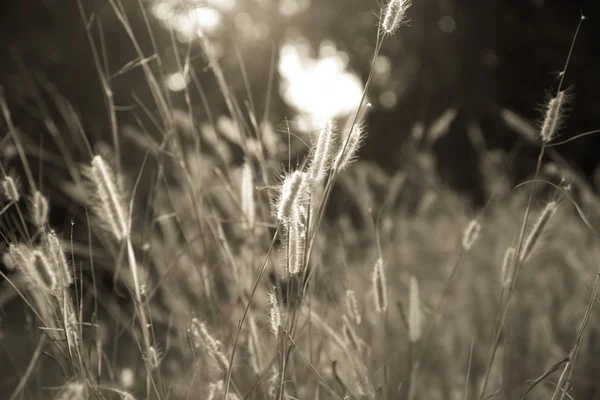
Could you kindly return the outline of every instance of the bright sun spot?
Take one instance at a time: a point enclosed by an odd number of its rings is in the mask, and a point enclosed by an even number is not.
[[[178,34],[178,39],[188,42],[194,40],[200,34],[206,34],[211,35],[217,33],[221,27],[222,21],[222,15],[215,7],[222,9],[229,9],[235,6],[235,0],[214,0],[210,2],[214,7],[203,5],[195,5],[192,1],[188,4],[183,4],[181,0],[156,0],[151,7],[152,13],[166,28],[175,30]]]
[[[325,42],[321,46],[319,57],[315,58],[309,56],[309,45],[303,41],[285,42],[280,49],[279,71],[282,77],[281,93],[287,103],[297,109],[300,114],[295,121],[299,130],[308,131],[318,129],[329,119],[345,115],[356,109],[361,97],[363,85],[358,76],[346,70],[347,64],[345,54],[337,51],[331,43]]]

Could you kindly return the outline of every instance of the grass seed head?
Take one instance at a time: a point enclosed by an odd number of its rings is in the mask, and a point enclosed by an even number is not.
[[[520,254],[519,261],[522,262],[526,261],[531,254],[535,246],[542,234],[549,221],[554,214],[558,208],[558,203],[555,201],[551,201],[545,206],[528,236],[525,241]]]
[[[47,224],[48,220],[49,207],[47,198],[40,192],[36,191],[33,196],[32,203],[32,218],[34,223],[37,228],[41,229]]]
[[[358,305],[355,293],[353,290],[350,289],[346,291],[346,309],[348,314],[352,319],[355,325],[361,325],[361,316],[358,307]]]
[[[30,258],[27,269],[27,274],[35,285],[50,292],[54,292],[57,288],[58,280],[53,267],[43,252],[38,249],[34,249],[30,254]]]
[[[514,259],[516,253],[516,249],[512,246],[509,246],[506,251],[504,256],[503,261],[501,272],[501,283],[503,287],[508,287],[512,283],[512,279]]]
[[[150,370],[155,370],[159,368],[161,361],[161,356],[159,352],[154,346],[150,346],[148,350],[148,353],[146,357],[146,362]]]
[[[65,287],[70,286],[73,282],[73,278],[70,267],[67,261],[64,251],[57,234],[54,230],[50,230],[46,235],[45,240],[46,238],[47,253],[51,259],[53,264],[58,269],[60,284]]]
[[[465,250],[469,250],[476,241],[478,240],[481,227],[477,220],[473,219],[470,222],[464,232],[462,241],[462,245]]]
[[[214,339],[212,335],[209,333],[205,323],[201,322],[197,319],[193,317],[189,332],[191,336],[192,342],[195,348],[205,348],[209,351],[220,351],[221,345],[220,341]]]
[[[275,294],[271,293],[268,293],[269,303],[269,318],[271,330],[277,339],[280,327],[283,325],[282,318],[282,312],[281,307],[277,298]]]
[[[555,138],[564,121],[564,107],[567,97],[565,91],[561,91],[549,101],[546,107],[544,120],[541,129],[541,137],[543,142],[547,143]]]
[[[386,312],[388,306],[387,291],[387,282],[382,258],[378,258],[373,269],[372,280],[375,302],[375,308],[378,313]]]
[[[309,174],[309,177],[312,183],[317,183],[322,181],[326,176],[332,163],[332,157],[336,140],[335,126],[333,121],[328,121],[321,130],[315,147],[313,152]]]
[[[113,172],[101,156],[97,155],[92,160],[91,167],[89,175],[95,187],[99,200],[96,209],[101,220],[107,222],[108,228],[117,240],[121,240],[125,238],[129,235],[129,221],[127,209],[123,204],[121,192],[116,178]]]
[[[305,226],[300,216],[298,216],[300,206],[297,202],[293,207],[294,211],[292,212],[293,216],[288,226],[287,233],[288,233],[287,242],[287,266],[289,274],[293,275],[299,273],[302,269],[304,261],[305,234]]]
[[[4,197],[9,201],[14,202],[18,202],[21,196],[19,188],[19,183],[17,179],[10,176],[6,176],[2,182],[2,188]]]
[[[414,343],[420,340],[421,336],[421,332],[422,316],[420,305],[420,299],[418,282],[414,276],[411,276],[410,282],[409,295],[409,317],[408,321],[409,331],[409,337],[410,341]]]
[[[11,243],[8,248],[7,252],[3,254],[3,261],[8,270],[12,271],[16,271],[21,268],[25,268],[29,262],[31,254],[31,250],[27,245],[20,243],[15,244]]]
[[[383,33],[388,36],[394,34],[401,25],[405,24],[408,20],[406,14],[407,9],[411,6],[411,0],[389,0],[385,9],[383,16],[383,18],[380,23],[380,28]]]
[[[346,168],[353,162],[356,157],[356,154],[361,145],[364,138],[364,128],[360,125],[356,124],[352,129],[348,137],[342,140],[341,141],[340,147],[336,157],[334,165],[336,165],[338,172]],[[347,140],[347,144],[344,150],[344,145]]]
[[[250,163],[246,161],[242,167],[241,186],[240,190],[242,211],[244,218],[244,230],[252,230],[254,226],[256,217],[256,208],[254,196],[254,178],[252,168]]]
[[[294,203],[298,201],[301,196],[304,189],[306,178],[306,173],[299,171],[294,171],[293,173],[286,177],[282,185],[281,194],[277,206],[277,219],[281,222],[288,222],[292,216],[292,214]]]

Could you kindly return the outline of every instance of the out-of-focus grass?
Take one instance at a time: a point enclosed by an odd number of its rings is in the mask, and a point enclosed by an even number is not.
[[[136,127],[119,125],[106,72],[97,47],[95,53],[112,125],[114,144],[95,147],[116,170],[121,190],[132,215],[130,238],[140,276],[140,305],[132,276],[133,263],[125,245],[100,228],[103,215],[88,211],[93,192],[74,160],[89,160],[94,153],[86,144],[75,114],[63,98],[66,135],[54,135],[60,154],[53,156],[58,167],[48,165],[23,183],[25,196],[37,186],[50,200],[51,209],[66,211],[72,223],[62,227],[63,248],[75,273],[76,284],[55,295],[41,298],[38,288],[23,279],[22,264],[4,278],[0,292],[3,314],[0,331],[2,377],[0,390],[4,399],[148,398],[152,399],[223,398],[225,389],[236,398],[309,398],[458,399],[477,398],[485,375],[495,327],[508,291],[501,283],[501,265],[507,246],[516,245],[526,208],[533,212],[526,232],[546,203],[559,198],[561,206],[523,267],[514,290],[486,393],[505,399],[521,398],[536,379],[554,366],[559,370],[534,386],[527,398],[550,398],[578,333],[597,271],[598,239],[593,233],[596,199],[570,169],[559,172],[575,185],[569,192],[581,202],[581,215],[562,193],[546,183],[538,183],[529,207],[530,184],[513,189],[503,180],[510,166],[507,156],[479,147],[482,173],[487,179],[489,204],[481,210],[445,186],[436,174],[434,156],[414,142],[407,145],[412,158],[405,169],[390,176],[371,164],[358,162],[341,173],[331,172],[325,184],[307,189],[304,263],[301,268],[308,284],[302,293],[289,290],[303,280],[286,272],[287,239],[280,233],[290,228],[273,213],[282,176],[294,169],[306,169],[304,151],[288,153],[286,143],[292,140],[294,149],[305,146],[288,131],[274,131],[267,121],[260,121],[233,97],[207,39],[201,45],[226,101],[230,116],[215,122],[207,101],[180,111],[171,108],[168,93],[158,84],[161,62],[142,64],[153,96],[150,106],[135,100],[147,114]],[[600,397],[596,376],[598,320],[593,307],[570,378],[573,398]],[[4,245],[21,242],[32,248],[41,245],[51,226],[32,229],[26,201],[8,202],[1,215]],[[27,168],[41,153],[11,124],[9,107],[1,96],[3,116],[9,126],[9,141],[21,151],[16,162]],[[409,282],[414,276],[420,288],[420,301],[416,308],[422,315],[422,337],[411,343],[408,336]],[[375,312],[372,271],[379,258],[383,259],[389,306],[384,313]],[[252,168],[256,221],[251,223],[242,209],[242,162]],[[287,293],[277,337],[270,326],[268,293],[276,294],[281,302]],[[362,323],[344,327],[348,288],[355,292]],[[481,224],[481,233],[469,251],[462,248],[464,230],[473,218]],[[334,183],[346,211],[322,217]],[[61,337],[70,306],[77,324],[75,345]],[[363,121],[363,109],[339,125],[345,133]],[[117,0],[111,2],[126,29],[128,21]],[[70,154],[69,140],[82,144],[80,154]],[[152,323],[141,328],[138,317],[144,311]],[[189,63],[189,54],[175,52],[180,64]],[[435,136],[444,135],[443,122],[437,122]],[[537,176],[556,182],[556,172]],[[350,328],[359,340],[353,344],[347,339]],[[151,334],[147,344],[141,339],[144,328]],[[197,337],[201,321],[208,332]],[[148,344],[159,359],[150,358]],[[582,215],[588,215],[590,228],[583,222]],[[198,114],[209,116],[200,124]]]

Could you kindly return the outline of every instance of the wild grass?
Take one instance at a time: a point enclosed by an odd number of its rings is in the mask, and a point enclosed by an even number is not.
[[[546,152],[561,163],[555,149],[565,92],[562,87],[568,63],[537,131],[509,110],[501,110],[508,128],[518,130],[541,149],[533,179],[513,189],[504,185],[512,160],[504,154],[498,167],[480,165],[491,187],[486,208],[475,210],[468,201],[444,186],[432,168],[432,154],[412,143],[416,164],[391,176],[371,164],[358,161],[349,167],[370,128],[364,123],[370,75],[357,111],[345,121],[329,121],[300,155],[285,151],[286,143],[300,141],[290,129],[274,133],[269,121],[269,95],[264,117],[257,116],[252,101],[243,106],[232,93],[209,39],[202,35],[199,45],[229,112],[217,122],[191,63],[191,50],[171,38],[177,64],[188,72],[200,104],[194,103],[190,87],[185,89],[186,110],[177,110],[160,82],[166,71],[145,13],[155,52],[143,53],[120,0],[109,1],[139,56],[129,68],[142,68],[152,99],[135,98],[137,126],[120,126],[103,41],[94,35],[95,20],[79,5],[105,99],[112,141],[102,152],[84,133],[74,106],[43,81],[40,85],[53,94],[66,121],[45,121],[59,152],[60,167],[45,167],[36,177],[30,164],[44,160],[13,122],[6,94],[0,90],[0,110],[17,158],[2,160],[2,185],[5,204],[0,213],[6,273],[0,287],[2,367],[1,397],[12,399],[372,399],[597,398],[598,335],[600,328],[595,305],[598,286],[597,197],[577,173],[563,163],[547,174],[541,164]],[[382,42],[407,21],[408,1],[391,0],[382,6],[373,61],[378,55]],[[334,185],[344,191],[356,213],[327,218],[325,213]],[[429,141],[443,135],[451,109],[428,129]],[[52,227],[52,209],[67,212],[68,223]],[[24,182],[6,171],[7,163],[26,174]],[[78,154],[64,143],[80,143]]]

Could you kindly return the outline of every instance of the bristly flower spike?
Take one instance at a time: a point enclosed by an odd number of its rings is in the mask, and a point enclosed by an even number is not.
[[[16,243],[18,244],[11,243],[8,248],[7,252],[3,255],[2,260],[9,271],[16,271],[21,268],[25,268],[29,262],[31,254],[31,249],[26,245],[22,243]]]
[[[52,259],[53,263],[58,269],[61,285],[68,288],[73,282],[73,277],[62,246],[58,237],[54,230],[50,230],[46,236],[47,252]]]
[[[32,201],[32,218],[34,223],[36,227],[40,229],[44,227],[48,220],[49,207],[47,198],[39,191],[35,191]]]
[[[96,188],[100,203],[98,207],[102,214],[102,218],[106,220],[111,232],[117,240],[121,240],[125,238],[129,235],[129,222],[126,210],[122,203],[122,195],[119,190],[117,182],[113,173],[102,157],[98,155],[92,159],[91,168],[91,178]]]
[[[462,245],[465,250],[469,250],[476,241],[478,240],[481,227],[477,220],[473,219],[470,222],[464,232],[462,241]]]
[[[58,281],[56,274],[45,255],[40,250],[36,249],[30,253],[30,259],[26,269],[26,273],[35,284],[39,287],[51,292],[55,292]]]
[[[252,168],[250,163],[247,160],[242,167],[241,186],[240,191],[242,212],[245,219],[244,226],[244,230],[250,230],[254,227],[256,216],[256,209],[254,195],[254,178]]]
[[[346,168],[354,161],[356,154],[362,143],[364,136],[364,130],[363,126],[356,124],[352,129],[348,137],[342,140],[341,141],[340,148],[336,157],[335,164],[333,164],[337,166],[337,171],[340,171]],[[344,145],[347,140],[347,144],[344,150]]]
[[[277,206],[277,219],[281,222],[289,221],[292,216],[293,206],[295,202],[299,199],[304,188],[306,177],[306,173],[299,171],[295,171],[285,179],[282,186],[281,193]]]
[[[375,308],[378,313],[386,312],[388,306],[387,291],[387,284],[385,272],[382,259],[378,258],[376,262],[373,270],[372,281],[374,293],[375,301]]]
[[[281,311],[281,307],[277,298],[273,293],[268,293],[270,307],[269,308],[269,319],[272,333],[277,337],[278,337],[280,327],[283,325]]]
[[[302,269],[304,260],[305,240],[306,239],[305,232],[306,230],[301,208],[302,206],[296,201],[293,206],[292,215],[287,228],[287,255],[288,253],[287,262],[288,272],[292,275],[299,273]]]
[[[389,0],[385,9],[383,17],[380,24],[381,30],[385,35],[391,35],[395,33],[400,26],[407,22],[407,18],[406,13],[411,4],[411,0]]]
[[[19,201],[20,197],[20,193],[19,188],[18,181],[14,178],[10,176],[6,176],[2,182],[2,188],[4,196],[8,201],[15,202]]]
[[[332,152],[334,148],[335,139],[336,137],[334,121],[327,121],[321,130],[318,137],[310,167],[309,177],[312,183],[317,183],[321,181],[325,178],[333,160],[332,159]]]
[[[346,307],[348,315],[351,317],[355,325],[361,325],[361,316],[358,307],[356,296],[354,291],[349,288],[346,292]]]
[[[556,96],[551,99],[548,104],[545,111],[545,115],[541,130],[541,137],[543,142],[547,143],[555,138],[563,122],[564,115],[563,114],[564,105],[567,99],[567,96],[564,90],[558,92]]]
[[[504,256],[503,261],[501,272],[501,283],[503,287],[508,287],[512,282],[512,271],[516,250],[513,246],[509,246],[506,251]]]
[[[422,317],[420,305],[420,299],[418,282],[414,276],[411,276],[410,282],[409,297],[409,318],[408,322],[409,332],[409,338],[412,343],[416,342],[420,340],[421,336],[421,331]]]
[[[519,261],[522,262],[526,261],[532,252],[542,233],[547,224],[558,208],[558,203],[555,201],[550,201],[544,208],[524,243],[523,247],[520,254]]]

